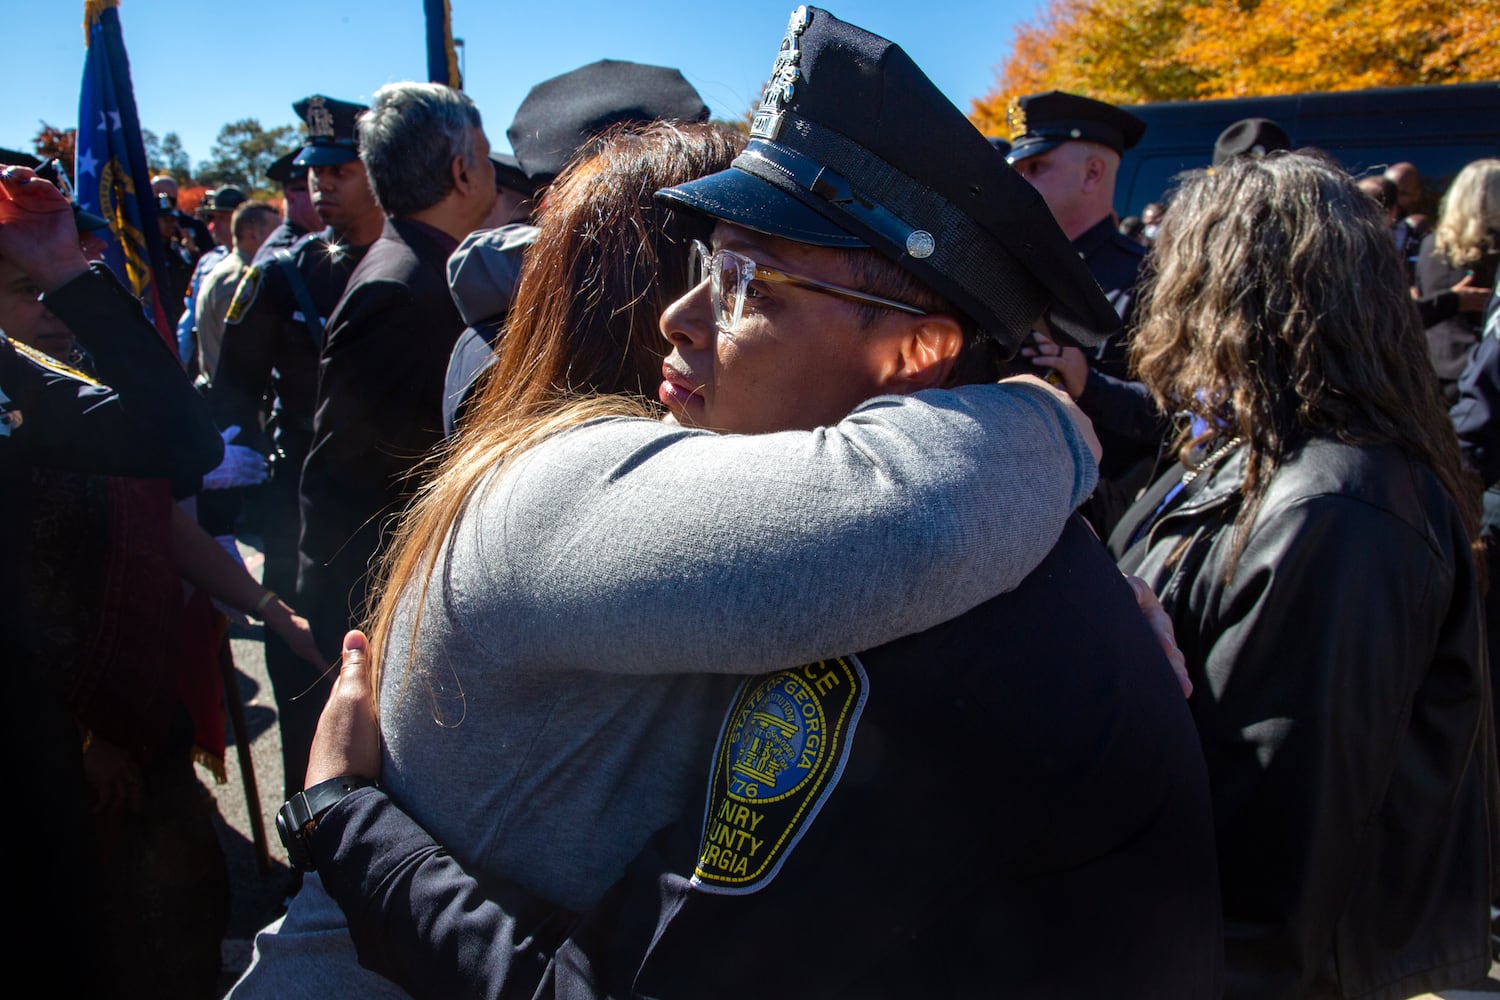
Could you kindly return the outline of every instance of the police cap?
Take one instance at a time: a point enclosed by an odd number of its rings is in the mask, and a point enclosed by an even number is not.
[[[307,143],[291,163],[295,167],[329,166],[354,160],[359,158],[355,127],[359,115],[367,109],[365,105],[333,99],[320,95],[313,95],[293,103],[293,110],[305,123],[307,131]]]
[[[745,151],[724,171],[658,193],[658,197],[739,226],[813,246],[874,248],[949,301],[1006,350],[1012,353],[1047,309],[1054,329],[1077,343],[1095,346],[1120,326],[1117,315],[1057,225],[1040,194],[1020,176],[898,46],[817,8],[803,7],[793,13]]]
[[[1106,103],[1059,90],[1020,98],[1012,102],[1006,112],[1013,146],[1008,156],[1011,163],[1049,151],[1068,141],[1081,140],[1094,142],[1121,153],[1137,144],[1145,133],[1146,123],[1129,112]]]
[[[306,167],[299,168],[294,166],[294,162],[300,155],[303,150],[297,149],[280,157],[271,164],[266,170],[267,177],[273,182],[285,187],[292,183],[295,178],[300,179],[302,188],[306,188]]]
[[[1237,156],[1246,155],[1262,155],[1279,150],[1291,149],[1291,139],[1287,132],[1274,121],[1264,118],[1247,118],[1233,123],[1218,136],[1214,146],[1212,162],[1216,167]]]
[[[497,190],[505,188],[529,194],[534,196],[540,185],[529,177],[522,168],[518,158],[512,154],[492,153],[490,159],[495,168]]]
[[[48,181],[58,188],[69,200],[77,230],[81,232],[100,230],[109,227],[108,221],[101,216],[84,210],[77,199],[71,182],[60,160],[53,158],[44,162],[37,157],[25,152],[0,148],[0,166],[22,166],[32,168],[40,178]]]
[[[533,87],[520,106],[506,134],[522,169],[538,185],[552,180],[586,142],[618,123],[664,120],[705,122],[710,114],[701,97],[676,69],[616,60],[601,60],[548,80]]]

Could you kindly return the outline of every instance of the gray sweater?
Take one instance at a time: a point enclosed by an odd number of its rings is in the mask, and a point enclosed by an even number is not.
[[[535,449],[477,490],[446,541],[427,594],[414,662],[405,664],[417,593],[411,592],[387,650],[382,688],[383,779],[396,799],[458,857],[485,874],[508,877],[565,906],[584,907],[601,895],[653,831],[679,817],[706,769],[723,710],[738,678],[870,647],[936,625],[1015,585],[1050,551],[1068,514],[1094,486],[1095,464],[1059,406],[1037,387],[975,386],[870,401],[833,428],[757,436],[715,435],[642,420],[601,420],[567,431]],[[235,996],[326,996],[330,989],[399,992],[358,968],[339,913],[313,876],[294,902],[279,931],[258,937],[257,958]]]

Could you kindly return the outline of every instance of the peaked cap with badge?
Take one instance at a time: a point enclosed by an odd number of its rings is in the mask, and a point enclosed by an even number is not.
[[[301,155],[301,149],[296,149],[280,157],[269,165],[266,169],[266,175],[271,181],[284,187],[292,181],[294,173],[299,171],[294,166],[294,161]],[[305,185],[306,168],[301,168],[302,179]]]
[[[352,161],[359,158],[355,127],[359,115],[368,109],[365,105],[333,99],[320,95],[313,95],[293,103],[293,110],[307,126],[307,143],[291,163],[293,167],[329,166]]]
[[[100,230],[108,227],[109,223],[104,217],[84,210],[76,198],[71,181],[60,161],[53,159],[44,162],[37,157],[24,152],[0,148],[0,169],[12,165],[32,168],[38,176],[52,183],[68,197],[73,214],[76,228],[80,233]]]
[[[600,60],[543,82],[530,89],[506,132],[521,171],[535,184],[549,183],[585,143],[614,125],[627,122],[645,123],[658,120],[706,122],[710,112],[699,94],[677,69],[617,60]]]
[[[1011,354],[1046,310],[1056,331],[1081,345],[1096,346],[1119,326],[1119,318],[1055,222],[1040,194],[1006,164],[1005,159],[931,82],[900,47],[817,8],[799,7],[792,16],[746,148],[728,170],[659,192],[657,197],[746,228],[813,246],[876,249],[953,304]]]
[[[1135,146],[1145,134],[1146,122],[1125,110],[1094,99],[1059,91],[1051,91],[1019,98],[1007,110],[1007,120],[1011,130],[1012,147],[1008,158],[1011,163],[1050,151],[1068,141],[1081,140],[1094,142],[1121,153]]]

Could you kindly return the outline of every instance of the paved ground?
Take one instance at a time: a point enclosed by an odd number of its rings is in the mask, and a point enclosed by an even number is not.
[[[252,839],[252,827],[237,752],[232,736],[226,755],[227,783],[218,786],[204,768],[198,772],[218,802],[220,839],[228,862],[233,896],[229,930],[224,946],[223,991],[227,991],[249,962],[254,932],[281,914],[281,904],[292,878],[274,827],[274,817],[283,800],[279,733],[275,724],[275,704],[265,672],[260,625],[233,627],[230,639],[239,676],[239,694],[245,713],[255,776],[272,865],[268,873],[262,873]],[[1490,969],[1489,979],[1470,988],[1425,995],[1443,1000],[1493,1000],[1500,991],[1500,963]],[[259,554],[252,546],[241,544],[251,570],[259,576]]]
[[[273,823],[284,796],[279,730],[276,725],[275,703],[265,671],[260,624],[233,626],[230,633],[239,684],[239,699],[244,712],[270,867],[262,873],[259,854],[252,841],[252,814],[248,806],[236,744],[231,730],[226,756],[227,781],[220,786],[204,767],[198,774],[217,800],[221,820],[216,824],[229,869],[232,897],[230,923],[223,951],[225,968],[221,993],[230,987],[249,962],[254,932],[279,916],[292,879]],[[259,577],[260,557],[254,546],[241,543],[248,567]]]

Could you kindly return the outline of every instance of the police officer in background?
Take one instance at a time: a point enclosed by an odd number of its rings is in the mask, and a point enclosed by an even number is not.
[[[1142,385],[1128,380],[1126,351],[1137,283],[1147,248],[1120,233],[1113,207],[1116,177],[1123,152],[1138,144],[1147,125],[1128,111],[1083,96],[1053,91],[1017,99],[1006,112],[1012,133],[1009,163],[1041,193],[1050,211],[1121,318],[1121,329],[1101,346],[1086,353],[1061,344],[1041,333],[1022,353],[1040,367],[1056,370],[1064,387],[1094,422],[1105,452],[1100,464],[1100,485],[1083,511],[1106,537],[1139,489],[1147,484],[1167,426]]]
[[[294,162],[301,154],[301,149],[296,149],[279,158],[268,167],[266,172],[269,179],[281,186],[283,193],[283,221],[257,251],[253,262],[258,263],[283,250],[289,250],[307,233],[321,230],[325,226],[312,206],[307,168],[293,166]]]
[[[249,199],[244,191],[234,185],[226,185],[218,189],[207,191],[198,209],[198,216],[206,225],[214,244],[199,256],[194,266],[184,304],[184,311],[178,321],[176,332],[179,356],[192,375],[199,374],[197,370],[198,340],[196,326],[197,297],[204,278],[228,255],[233,244],[232,225],[234,210]],[[213,372],[202,373],[210,378]]]
[[[289,177],[299,173],[309,180],[313,207],[327,230],[301,238],[293,247],[257,261],[241,281],[227,315],[213,389],[214,413],[221,427],[240,425],[245,439],[274,456],[272,481],[263,496],[262,523],[265,586],[287,595],[296,591],[299,475],[312,435],[319,358],[326,323],[358,262],[380,233],[385,218],[375,201],[358,155],[354,124],[365,106],[315,95],[292,105],[308,127],[308,143],[291,160]],[[322,689],[303,695],[319,677],[274,636],[266,636],[266,667],[276,694],[282,737],[285,781],[289,792],[300,788],[313,728],[323,699]],[[262,398],[273,397],[270,421],[261,433]]]

